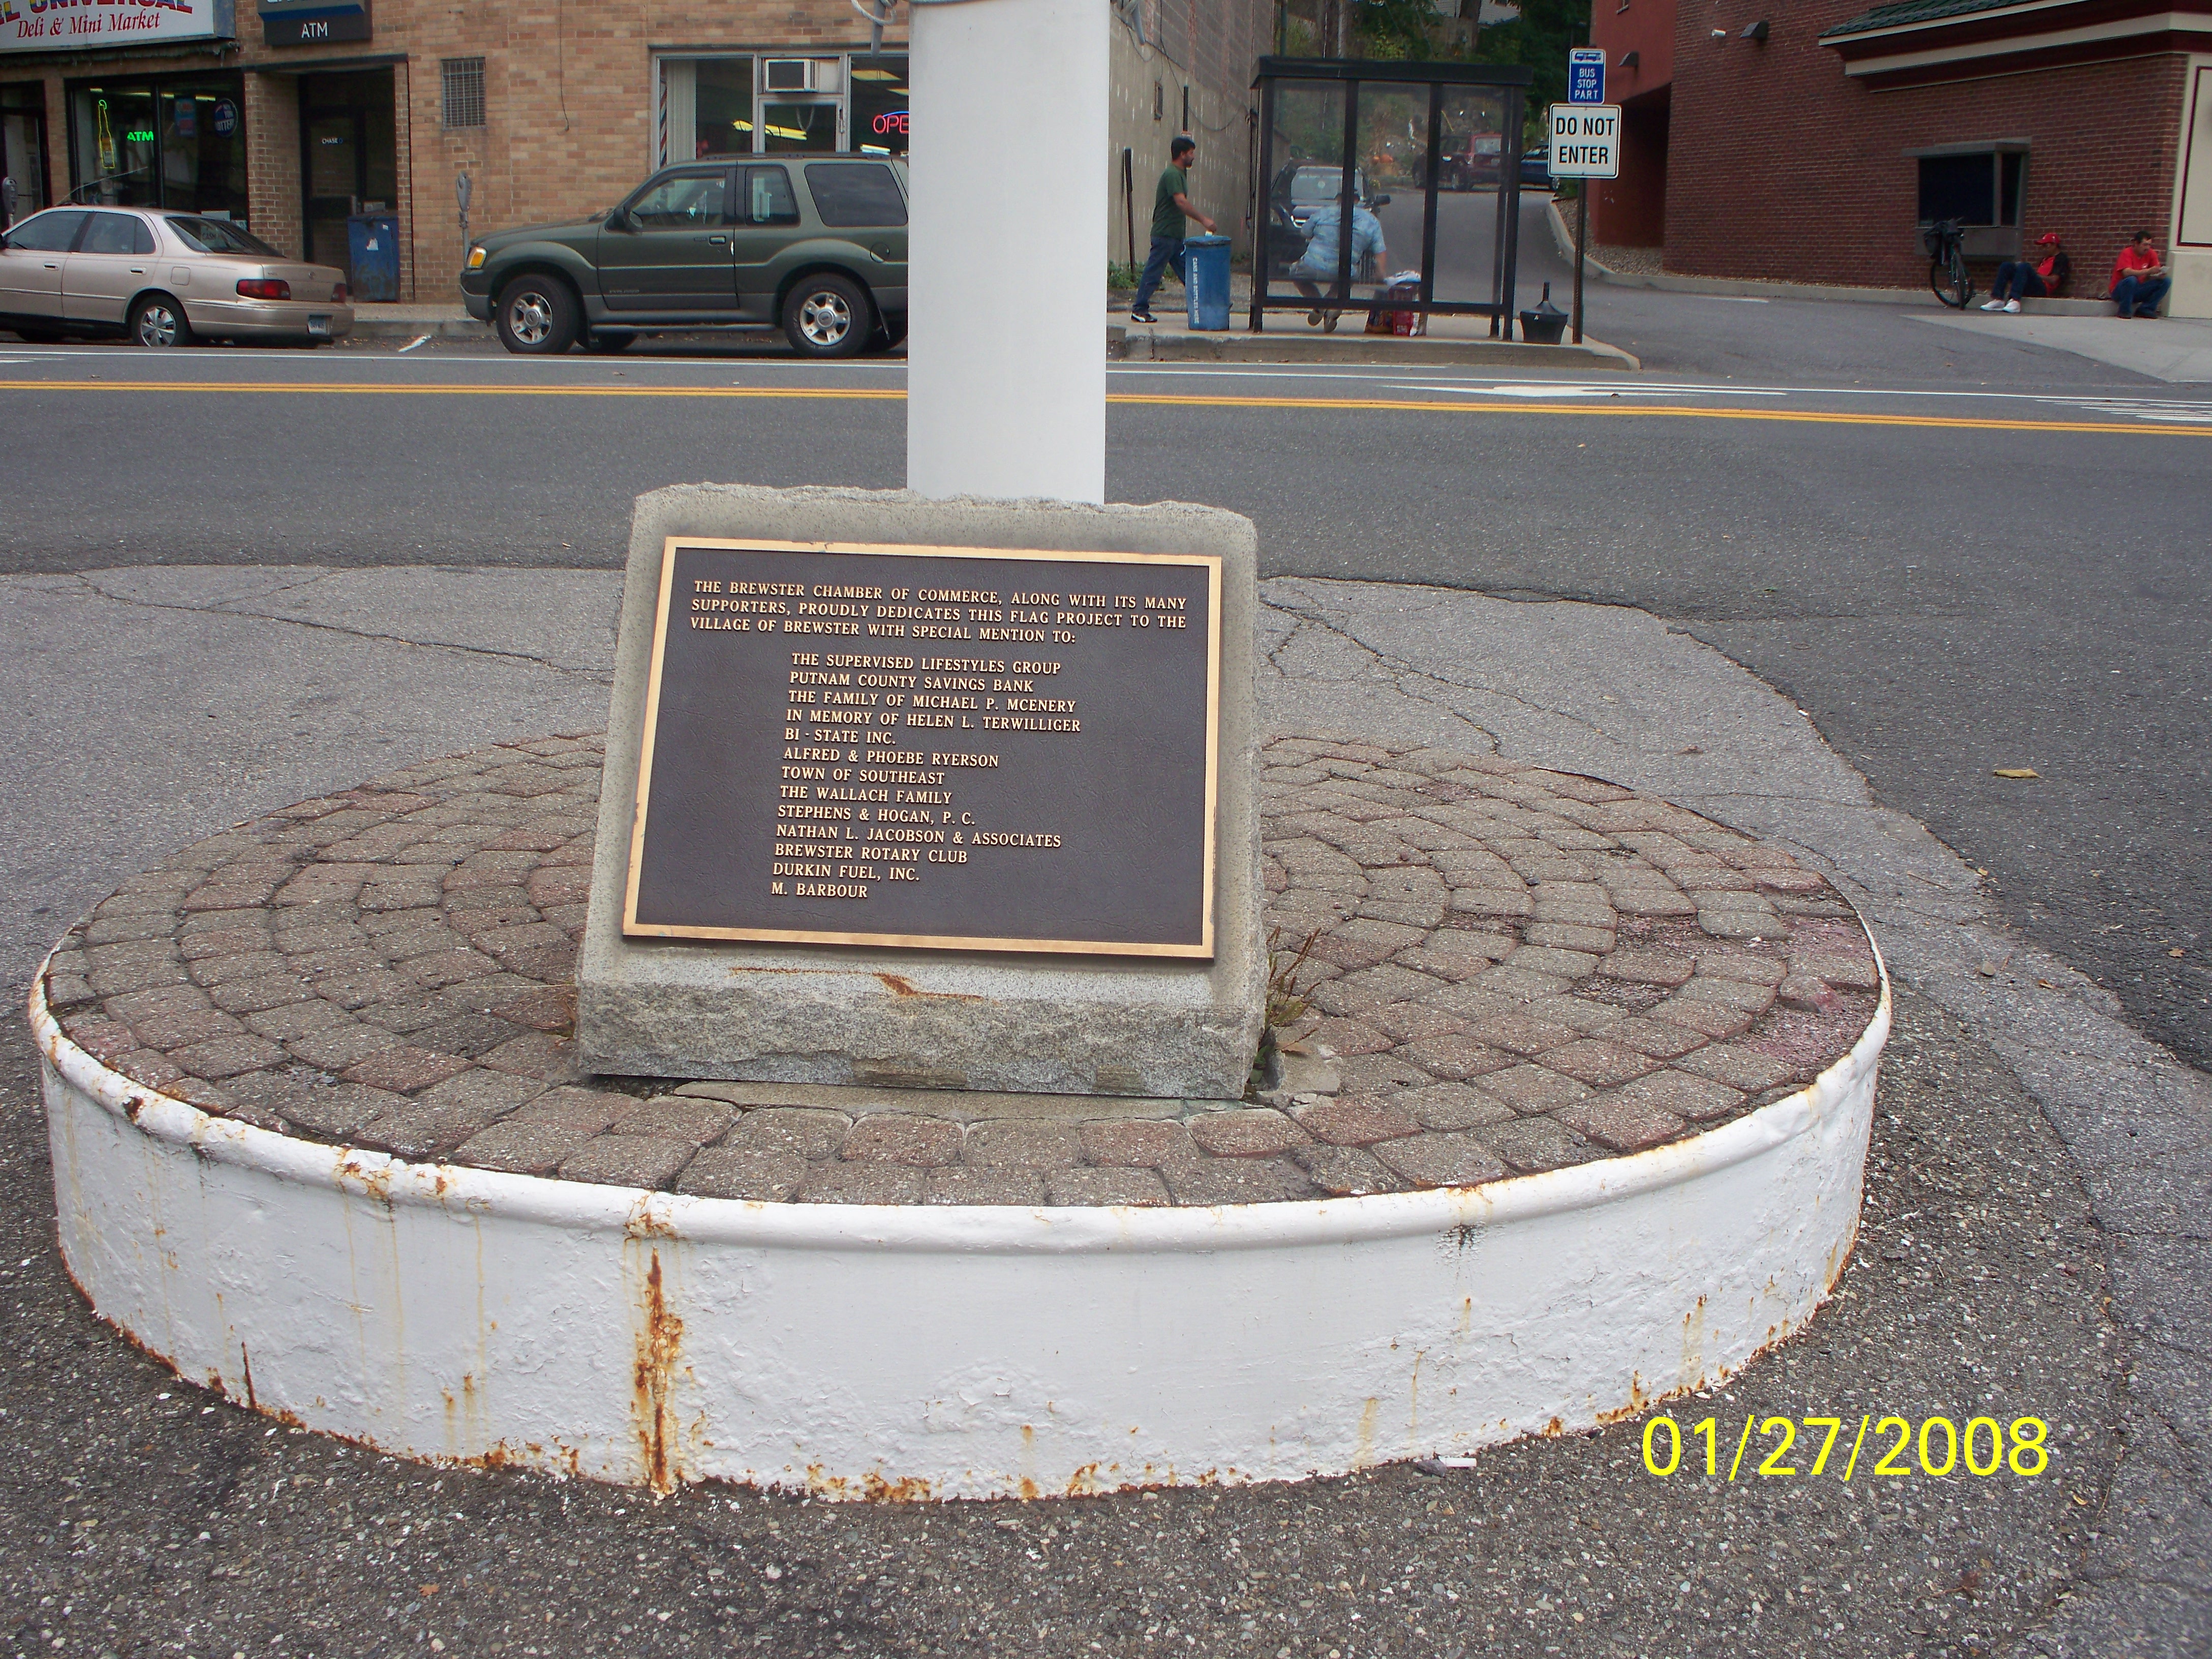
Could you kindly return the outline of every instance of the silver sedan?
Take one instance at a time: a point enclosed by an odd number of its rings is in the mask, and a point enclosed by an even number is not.
[[[319,343],[349,334],[355,319],[342,271],[289,259],[228,220],[177,210],[73,207],[52,208],[21,221],[0,238],[0,325],[33,342],[51,342],[71,335],[122,335],[148,347],[189,346],[198,338],[291,338]]]

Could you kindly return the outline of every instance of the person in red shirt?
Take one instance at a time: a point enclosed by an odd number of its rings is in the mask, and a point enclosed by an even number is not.
[[[2003,312],[2017,314],[2021,309],[2020,302],[2023,297],[2044,298],[2054,294],[2065,284],[2070,271],[2070,260],[2064,251],[2060,235],[2050,231],[2038,239],[2036,246],[2043,256],[2038,262],[2007,260],[1999,265],[1991,286],[1991,299],[1980,308],[1986,312]]]
[[[2121,251],[2112,269],[2110,297],[2116,303],[2119,318],[2155,319],[2159,305],[2169,289],[2171,279],[2158,252],[2152,246],[2152,232],[2139,228],[2128,246]]]

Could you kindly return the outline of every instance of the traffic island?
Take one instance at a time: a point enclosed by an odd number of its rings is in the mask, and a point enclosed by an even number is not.
[[[125,883],[56,946],[33,989],[65,1261],[98,1313],[181,1373],[260,1412],[416,1458],[532,1467],[656,1487],[718,1478],[851,1498],[1032,1496],[1159,1484],[1290,1479],[1589,1427],[1727,1375],[1809,1319],[1849,1256],[1888,998],[1876,952],[1846,902],[1786,854],[1642,793],[1486,757],[1291,735],[1267,742],[1255,768],[1279,1058],[1237,1100],[1027,1094],[592,1076],[575,1061],[574,975],[599,822],[603,744],[583,735],[498,747],[416,767],[237,826]]]

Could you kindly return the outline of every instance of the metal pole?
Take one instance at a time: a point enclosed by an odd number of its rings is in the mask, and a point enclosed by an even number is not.
[[[1501,139],[1501,169],[1510,168],[1502,172],[1499,190],[1499,216],[1502,228],[1502,261],[1494,261],[1493,302],[1498,307],[1492,317],[1492,335],[1511,340],[1516,308],[1517,263],[1520,217],[1518,153],[1521,139],[1516,136],[1511,139],[1512,154],[1506,154],[1507,144]],[[1524,99],[1518,87],[1507,88],[1502,128],[1504,134],[1519,135],[1525,118]]]
[[[1125,146],[1121,152],[1121,164],[1122,185],[1125,200],[1125,219],[1129,264],[1133,267],[1138,264],[1133,226],[1133,167],[1132,149]]]
[[[1249,332],[1263,332],[1266,301],[1270,289],[1271,222],[1273,213],[1273,146],[1274,112],[1274,82],[1271,76],[1261,80],[1258,189],[1265,192],[1255,209],[1252,295],[1248,326]]]
[[[1443,84],[1431,84],[1427,118],[1427,138],[1425,160],[1425,183],[1419,295],[1422,332],[1426,333],[1429,307],[1434,302],[1437,233],[1439,206],[1439,173],[1442,163],[1442,122]]]
[[[1353,78],[1340,83],[1346,88],[1342,141],[1343,150],[1340,200],[1335,204],[1340,222],[1337,276],[1334,297],[1340,301],[1337,311],[1348,307],[1352,276],[1352,220],[1356,200],[1354,184],[1357,169],[1358,138],[1357,120],[1360,82]]]
[[[1571,329],[1574,344],[1583,343],[1583,290],[1586,242],[1589,179],[1578,181],[1576,241],[1576,260],[1573,287]]]

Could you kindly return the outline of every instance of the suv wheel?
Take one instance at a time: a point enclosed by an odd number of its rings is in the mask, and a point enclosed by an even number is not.
[[[531,274],[515,278],[501,290],[495,313],[495,325],[501,342],[511,352],[535,355],[557,355],[567,352],[577,338],[579,305],[565,283],[546,276]]]
[[[805,357],[845,357],[862,350],[874,328],[873,306],[860,286],[850,279],[829,272],[804,277],[788,293],[783,308],[783,328],[794,350]]]

